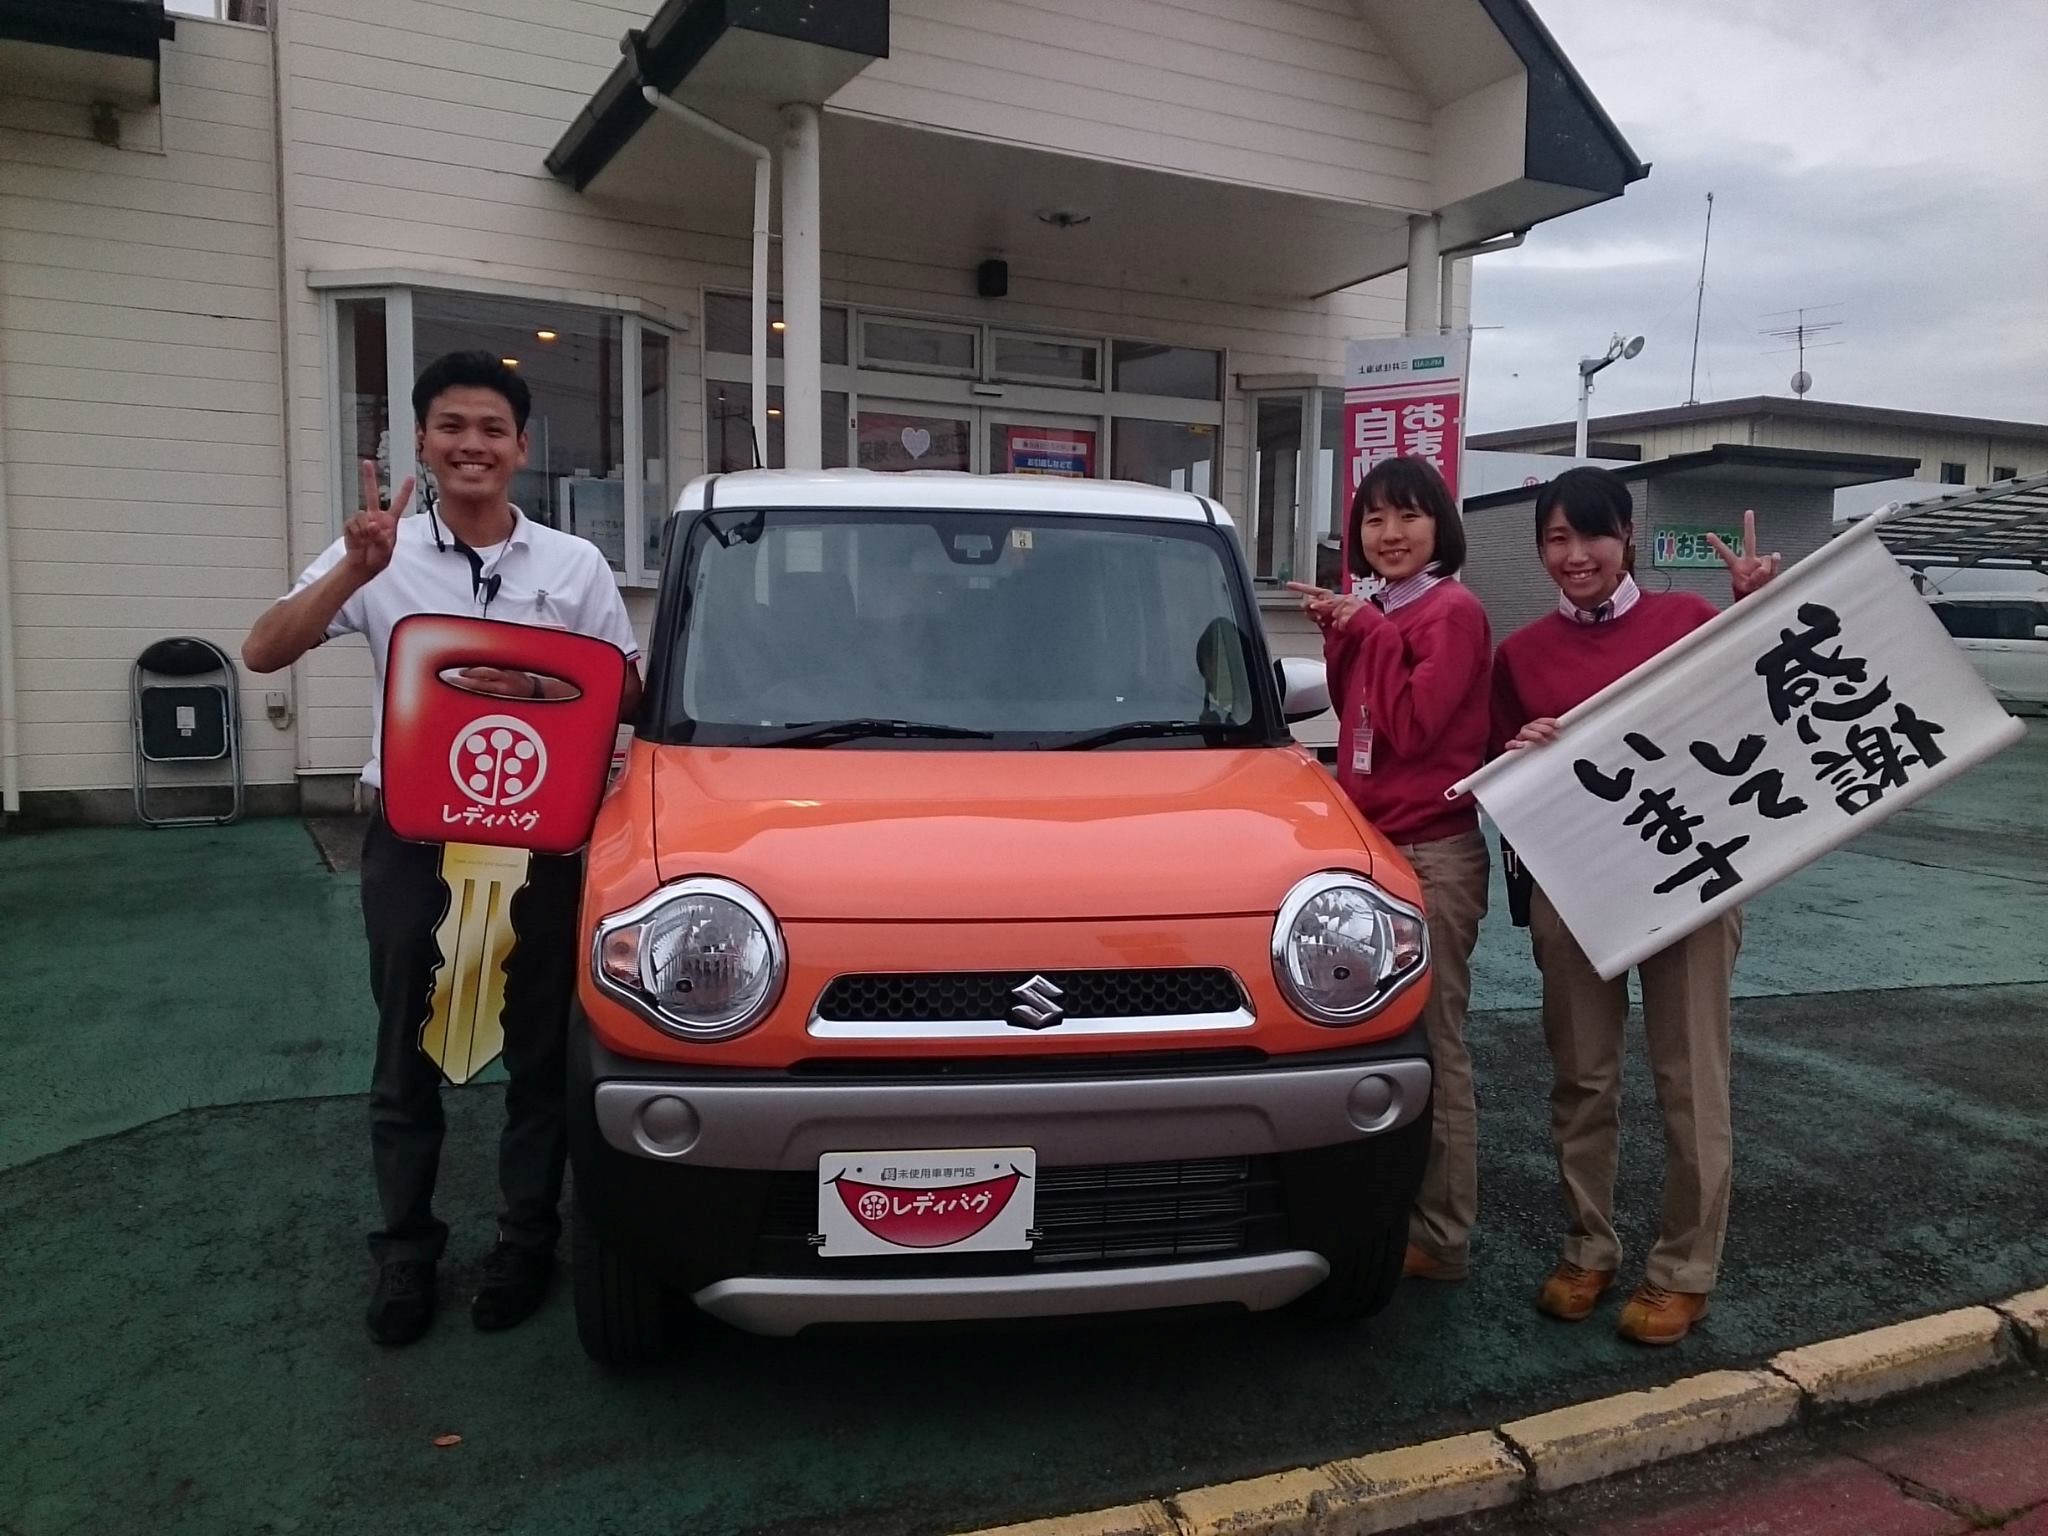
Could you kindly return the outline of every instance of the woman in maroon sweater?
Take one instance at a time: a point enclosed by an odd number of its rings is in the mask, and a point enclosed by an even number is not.
[[[1666,1163],[1659,1236],[1647,1259],[1645,1281],[1621,1311],[1622,1336],[1647,1344],[1677,1343],[1707,1310],[1725,1236],[1732,1169],[1729,1085],[1731,976],[1741,938],[1741,914],[1734,910],[1648,958],[1638,967],[1651,1065],[1664,1122]],[[1632,503],[1626,483],[1604,469],[1576,468],[1559,475],[1536,498],[1536,528],[1541,558],[1561,592],[1558,609],[1515,632],[1500,647],[1493,674],[1492,740],[1507,751],[1542,746],[1557,735],[1557,719],[1717,614],[1706,598],[1683,592],[1645,593],[1635,584]],[[1530,899],[1529,927],[1543,986],[1543,1025],[1553,1063],[1552,1132],[1569,1225],[1560,1262],[1538,1294],[1542,1311],[1570,1322],[1589,1316],[1614,1278],[1622,1255],[1611,1217],[1619,1137],[1620,1079],[1628,1001],[1627,977],[1603,982],[1539,888]],[[1712,537],[1739,600],[1775,576],[1780,556],[1755,557],[1754,512],[1749,512],[1741,557]]]
[[[1443,1281],[1463,1280],[1468,1272],[1468,1241],[1477,1206],[1476,1109],[1470,1058],[1463,1037],[1472,952],[1488,898],[1489,857],[1471,798],[1448,799],[1449,787],[1479,767],[1487,752],[1491,636],[1484,608],[1454,576],[1465,558],[1463,528],[1442,477],[1423,459],[1403,457],[1383,461],[1366,474],[1350,507],[1346,557],[1350,576],[1370,580],[1370,596],[1341,595],[1297,583],[1306,611],[1323,630],[1333,706],[1340,715],[1338,779],[1353,801],[1414,867],[1422,886],[1431,944],[1432,984],[1424,1015],[1435,1067],[1432,1147],[1411,1224],[1403,1274]]]

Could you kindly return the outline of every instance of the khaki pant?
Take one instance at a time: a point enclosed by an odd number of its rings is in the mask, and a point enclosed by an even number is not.
[[[1701,1294],[1714,1288],[1727,1222],[1732,1170],[1730,1107],[1730,982],[1743,931],[1740,911],[1732,911],[1642,962],[1639,968],[1651,1068],[1664,1123],[1666,1162],[1659,1236],[1645,1267],[1648,1282],[1670,1290]],[[1543,1025],[1553,1064],[1552,1131],[1569,1226],[1563,1259],[1594,1270],[1617,1270],[1622,1253],[1611,1219],[1620,1130],[1621,1072],[1628,1005],[1627,977],[1603,982],[1540,888],[1532,900],[1531,937],[1543,984]]]
[[[1477,1213],[1477,1136],[1474,1079],[1464,1028],[1471,987],[1470,960],[1489,901],[1489,853],[1483,834],[1476,832],[1399,848],[1421,881],[1431,948],[1432,986],[1423,1016],[1434,1064],[1432,1137],[1425,1174],[1409,1224],[1409,1240],[1443,1266],[1446,1276],[1462,1276],[1468,1267],[1468,1241]]]

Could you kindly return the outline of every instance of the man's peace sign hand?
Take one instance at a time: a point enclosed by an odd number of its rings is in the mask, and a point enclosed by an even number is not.
[[[362,583],[369,581],[389,565],[395,545],[398,521],[409,502],[415,482],[410,476],[397,488],[388,511],[381,508],[381,494],[374,461],[365,460],[361,462],[362,510],[348,520],[343,527],[344,562]]]
[[[1753,509],[1744,511],[1743,553],[1737,554],[1717,534],[1707,534],[1709,545],[1728,569],[1735,598],[1741,599],[1759,590],[1777,575],[1782,567],[1782,555],[1774,552],[1766,556],[1757,556],[1756,514]]]

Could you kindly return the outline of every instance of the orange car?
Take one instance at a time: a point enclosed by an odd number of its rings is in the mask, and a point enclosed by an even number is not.
[[[1428,946],[1415,876],[1286,729],[1328,705],[1320,662],[1269,662],[1248,573],[1227,513],[1193,493],[1051,478],[758,472],[695,481],[671,521],[643,718],[590,846],[582,922],[590,953],[571,1036],[574,1282],[579,1335],[593,1357],[623,1363],[661,1353],[684,1300],[741,1328],[784,1335],[814,1324],[1020,1317],[1224,1305],[1368,1315],[1391,1296],[1427,1143],[1431,1071],[1419,1017],[1428,982]]]

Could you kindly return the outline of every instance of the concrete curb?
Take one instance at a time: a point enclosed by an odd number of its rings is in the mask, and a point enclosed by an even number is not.
[[[2023,1354],[2048,1365],[2048,1287],[1985,1306],[1969,1307],[1782,1352],[1757,1371],[1711,1371],[1661,1387],[1582,1403],[1459,1436],[1255,1478],[1186,1490],[1166,1499],[982,1530],[973,1536],[1367,1536],[1465,1516],[1787,1427],[1799,1416],[1889,1398],[2008,1364]]]

